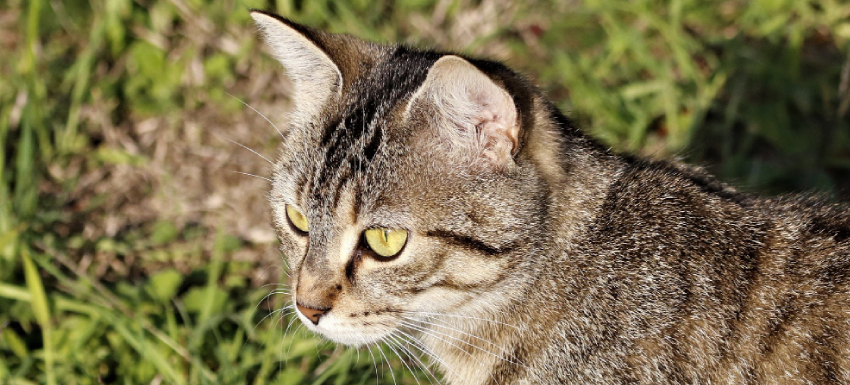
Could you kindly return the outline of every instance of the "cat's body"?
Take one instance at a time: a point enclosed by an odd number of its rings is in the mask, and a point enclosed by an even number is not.
[[[342,344],[359,345],[408,339],[432,356],[449,384],[601,384],[850,383],[850,215],[845,209],[802,199],[759,199],[738,193],[689,166],[612,155],[577,130],[536,89],[500,64],[365,42],[346,36],[324,34],[262,12],[252,14],[295,84],[295,104],[274,175],[271,197],[276,227],[292,270],[293,295],[299,316],[308,328]],[[374,246],[369,229],[379,229],[388,252]]]

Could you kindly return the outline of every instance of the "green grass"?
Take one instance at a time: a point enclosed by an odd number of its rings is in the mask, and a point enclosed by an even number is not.
[[[240,141],[263,154],[274,154],[277,134],[263,119],[226,94],[233,94],[279,122],[286,89],[279,66],[266,56],[253,30],[247,8],[271,9],[310,25],[376,40],[446,48],[500,59],[530,75],[593,135],[615,149],[657,157],[680,157],[695,162],[748,191],[771,194],[812,191],[841,200],[850,197],[850,6],[843,1],[729,0],[525,2],[406,0],[399,1],[123,0],[10,0],[0,3],[0,143],[0,384],[150,384],[333,384],[426,382],[426,372],[413,375],[396,358],[391,366],[373,364],[372,357],[395,356],[391,350],[356,351],[337,348],[307,333],[277,311],[288,299],[276,290],[286,283],[264,208],[265,182],[230,172],[269,173],[262,160],[219,137]]]

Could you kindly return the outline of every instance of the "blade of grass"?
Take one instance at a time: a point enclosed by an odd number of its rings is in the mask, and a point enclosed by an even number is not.
[[[148,359],[156,367],[159,372],[169,378],[171,382],[180,385],[186,384],[185,378],[179,375],[173,366],[169,365],[168,360],[157,350],[156,346],[147,341],[142,331],[132,332],[128,326],[124,324],[123,320],[116,317],[111,320],[114,328],[137,352]]]
[[[27,217],[35,212],[37,203],[35,165],[35,139],[34,137],[35,123],[38,119],[36,108],[32,103],[25,108],[25,117],[22,122],[20,139],[18,141],[17,151],[15,162],[15,189],[13,197],[14,207],[19,217]]]
[[[56,385],[56,380],[53,366],[54,354],[52,344],[52,333],[53,329],[50,317],[50,312],[44,288],[38,270],[32,260],[28,248],[22,248],[21,254],[24,270],[25,278],[31,297],[31,302],[34,315],[42,330],[45,367],[45,373],[47,377],[47,383],[50,385]]]
[[[41,267],[68,287],[72,288],[83,284],[93,288],[92,298],[88,298],[89,302],[95,299],[108,305],[107,307],[117,311],[116,317],[121,316],[138,324],[145,330],[150,333],[178,354],[185,360],[200,368],[202,374],[206,379],[215,381],[216,377],[197,357],[192,355],[186,348],[157,328],[147,319],[138,317],[129,307],[98,281],[92,278],[88,274],[73,263],[62,253],[40,242],[36,245],[53,256],[54,260],[73,272],[80,281],[75,281],[69,278],[49,263],[36,259]]]
[[[27,350],[26,345],[15,332],[11,329],[7,329],[3,330],[1,334],[6,343],[15,355],[22,359],[24,359],[30,355],[29,351]],[[4,378],[0,374],[0,379]]]
[[[78,129],[82,104],[89,88],[89,81],[97,52],[103,44],[104,26],[105,24],[101,18],[95,17],[93,22],[88,44],[85,50],[78,60],[74,73],[74,82],[72,94],[72,99],[64,131],[58,141],[59,150],[63,152],[71,152]]]
[[[0,282],[0,297],[2,297],[14,300],[26,302],[31,302],[32,296],[30,292],[23,288],[16,286],[7,284]]]
[[[212,253],[212,260],[209,269],[209,273],[206,290],[205,301],[201,310],[198,323],[200,327],[199,330],[203,329],[203,325],[210,319],[215,301],[216,290],[218,287],[218,281],[221,274],[222,266],[222,259],[224,252],[222,242],[223,233],[219,231]]]

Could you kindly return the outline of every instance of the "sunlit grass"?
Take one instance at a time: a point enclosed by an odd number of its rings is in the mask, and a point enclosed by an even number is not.
[[[269,176],[263,159],[218,137],[237,141],[271,158],[280,138],[274,127],[239,101],[244,100],[275,122],[281,122],[287,88],[279,65],[266,56],[250,22],[249,8],[271,9],[309,25],[375,40],[441,47],[504,60],[536,81],[590,133],[614,149],[658,157],[678,156],[707,165],[711,170],[751,191],[774,193],[810,190],[846,199],[850,185],[850,4],[841,1],[727,0],[529,2],[404,0],[399,1],[123,0],[10,0],[0,3],[0,209],[0,384],[380,384],[430,382],[428,370],[403,352],[386,347],[359,350],[338,348],[305,331],[285,308],[287,279],[264,213],[265,180],[235,173]]]

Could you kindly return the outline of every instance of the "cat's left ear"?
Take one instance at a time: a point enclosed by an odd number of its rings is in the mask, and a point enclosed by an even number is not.
[[[507,91],[469,61],[457,56],[449,55],[438,59],[430,69],[425,81],[412,97],[408,105],[408,116],[418,110],[421,116],[427,116],[438,129],[437,137],[441,143],[446,144],[452,151],[488,161],[492,166],[501,167],[511,162],[519,147],[520,124],[517,109],[513,99]]]

